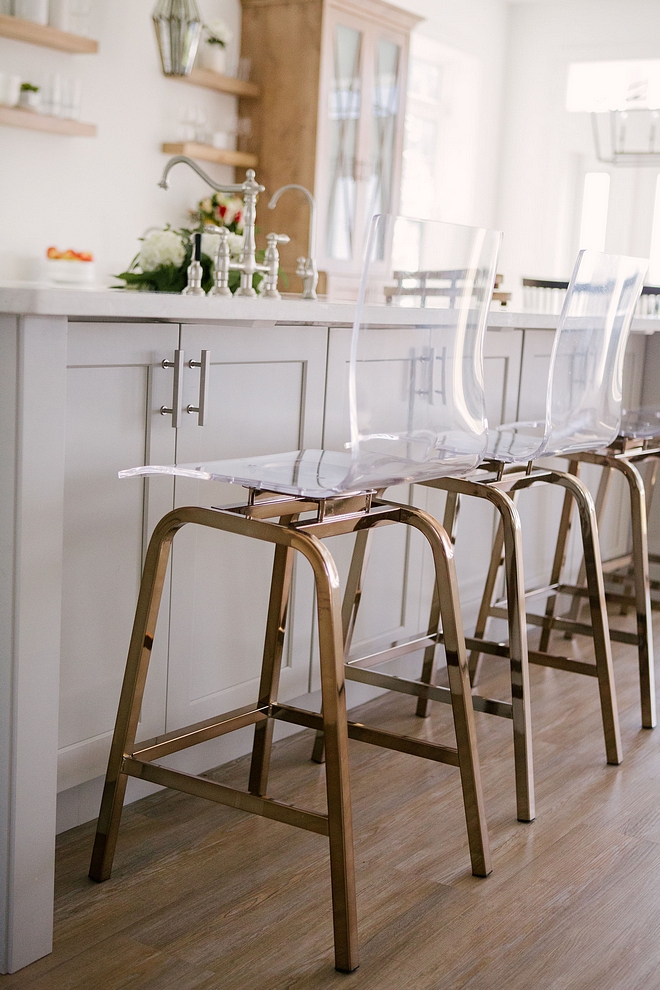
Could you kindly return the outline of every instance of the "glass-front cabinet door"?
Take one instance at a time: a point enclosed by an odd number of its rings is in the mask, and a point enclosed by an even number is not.
[[[325,9],[316,182],[320,227],[318,245],[319,267],[335,277],[335,282],[341,286],[338,297],[351,298],[356,292],[355,280],[361,269],[365,237],[371,217],[376,213],[396,211],[398,207],[403,133],[403,98],[407,56],[407,35],[362,17],[352,16],[347,9],[329,4]]]

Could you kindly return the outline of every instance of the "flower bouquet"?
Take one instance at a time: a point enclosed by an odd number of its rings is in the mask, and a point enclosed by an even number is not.
[[[142,247],[129,266],[128,270],[116,276],[125,282],[124,288],[146,291],[180,293],[187,285],[187,271],[192,255],[192,231],[186,229],[174,230],[168,227],[163,230],[156,230],[149,233],[142,239]],[[213,286],[213,264],[211,258],[202,252],[202,262],[203,274],[202,287],[207,291]]]
[[[211,227],[225,227],[229,230],[228,241],[232,260],[239,261],[244,247],[243,224],[243,203],[241,197],[229,196],[215,192],[212,196],[201,200],[195,209],[189,211],[189,217],[194,228],[170,229],[150,231],[142,240],[142,247],[127,270],[116,277],[126,282],[123,288],[160,292],[181,292],[187,284],[187,271],[192,255],[192,235],[196,232],[202,232],[202,259],[203,275],[202,286],[207,293],[213,284],[213,263],[217,250],[217,237],[204,231]],[[240,271],[230,271],[228,285],[234,294],[240,285]],[[259,273],[253,276],[253,286],[257,291],[264,277]],[[258,261],[263,261],[264,251],[256,253]]]

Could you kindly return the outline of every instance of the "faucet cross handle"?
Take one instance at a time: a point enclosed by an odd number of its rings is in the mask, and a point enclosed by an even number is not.
[[[215,282],[213,288],[209,291],[209,295],[214,296],[222,296],[227,297],[232,295],[231,291],[228,286],[230,266],[230,251],[228,239],[228,231],[226,227],[209,226],[204,227],[206,232],[218,235],[220,239],[215,262]]]
[[[297,259],[297,265],[296,274],[303,279],[303,293],[302,298],[316,300],[317,298],[318,271],[315,263],[313,259],[302,256]]]
[[[266,238],[267,242],[267,249],[265,253],[264,263],[267,270],[264,281],[264,289],[262,295],[266,298],[281,298],[278,288],[279,258],[279,253],[277,245],[280,243],[289,243],[290,239],[288,235],[273,233],[269,233]]]

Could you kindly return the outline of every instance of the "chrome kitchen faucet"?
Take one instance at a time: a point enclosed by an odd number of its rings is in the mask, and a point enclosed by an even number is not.
[[[268,244],[264,265],[256,262],[255,220],[257,196],[266,189],[256,181],[254,169],[247,170],[245,182],[238,184],[217,184],[193,160],[186,156],[175,156],[167,162],[159,186],[165,189],[169,188],[168,174],[177,163],[184,163],[192,169],[216,192],[242,195],[244,207],[244,245],[238,262],[231,262],[226,228],[207,227],[205,231],[220,235],[220,242],[215,268],[215,285],[210,294],[225,296],[229,295],[228,278],[230,271],[240,271],[241,283],[235,294],[239,296],[255,297],[257,293],[253,286],[253,276],[258,273],[264,275],[265,286],[262,296],[266,298],[281,298],[277,286],[279,263],[278,243],[288,243],[288,236],[271,233],[267,237]]]

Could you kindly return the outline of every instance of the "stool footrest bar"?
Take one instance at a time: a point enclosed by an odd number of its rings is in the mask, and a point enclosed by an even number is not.
[[[451,693],[448,687],[427,684],[393,675],[375,671],[350,668],[346,670],[346,679],[357,681],[446,704],[451,704]],[[472,694],[473,710],[512,719],[512,707],[510,703],[485,698]]]
[[[127,757],[122,764],[123,773],[237,809],[291,825],[326,836],[329,834],[328,819],[326,815],[308,811],[231,788],[214,781]]]
[[[364,724],[348,721],[349,738],[397,751],[402,752],[458,767],[458,753],[455,748],[449,747],[371,727]],[[298,709],[292,706],[281,704],[271,706],[271,717],[317,730],[323,730],[323,722],[320,714]]]
[[[267,719],[267,707],[257,708],[252,704],[234,710],[222,716],[212,718],[139,743],[139,748],[135,749],[131,755],[143,762],[149,762],[236,730]]]
[[[411,639],[397,642],[393,646],[359,658],[347,659],[347,668],[368,667],[387,662],[410,653],[419,651],[442,640],[434,635],[415,636]]]
[[[588,662],[575,660],[567,657],[530,650],[528,655],[530,663],[594,677],[598,676],[596,665]]]
[[[527,613],[526,620],[528,624],[555,629],[561,631],[571,632],[576,635],[593,636],[592,626],[572,620],[553,617],[536,615],[531,613]],[[609,634],[612,641],[619,642],[634,646],[638,645],[638,638],[636,634],[610,628]],[[492,608],[489,613],[493,617],[507,620],[507,611],[497,608]]]

